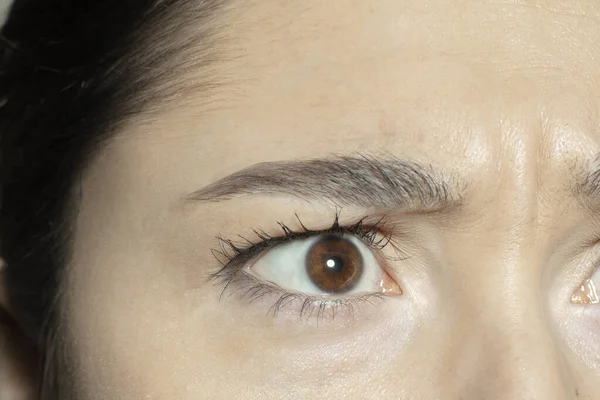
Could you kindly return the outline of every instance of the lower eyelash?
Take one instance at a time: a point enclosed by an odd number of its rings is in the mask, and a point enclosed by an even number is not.
[[[369,306],[376,307],[375,303],[386,299],[384,293],[368,293],[346,298],[332,298],[312,296],[301,293],[287,291],[269,282],[265,282],[241,270],[231,272],[223,271],[212,275],[211,279],[215,285],[223,286],[219,297],[221,301],[225,296],[228,298],[234,296],[239,300],[250,304],[265,300],[272,304],[267,308],[266,316],[276,317],[285,311],[291,311],[296,314],[295,318],[305,322],[315,320],[317,325],[325,321],[333,321],[341,315],[346,315],[350,321],[354,321],[354,315],[359,307]],[[275,301],[271,297],[276,297]]]

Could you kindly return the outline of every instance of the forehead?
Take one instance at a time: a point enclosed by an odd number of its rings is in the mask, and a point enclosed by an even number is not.
[[[595,157],[600,136],[597,130],[600,35],[600,9],[594,1],[567,2],[550,1],[528,2],[448,1],[365,1],[335,0],[324,2],[311,0],[300,2],[281,1],[232,3],[223,14],[221,39],[215,44],[221,57],[214,71],[218,94],[208,99],[200,90],[182,107],[156,118],[150,135],[145,125],[124,136],[136,145],[126,149],[134,160],[137,148],[144,158],[151,143],[169,143],[183,169],[199,169],[197,164],[210,165],[210,171],[195,177],[206,182],[258,162],[361,151],[389,152],[401,157],[474,176],[501,168],[566,175]],[[208,73],[200,69],[191,75]]]

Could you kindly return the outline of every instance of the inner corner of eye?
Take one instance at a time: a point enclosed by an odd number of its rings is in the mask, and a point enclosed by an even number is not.
[[[593,278],[587,278],[577,289],[573,294],[570,301],[574,304],[600,304],[600,299],[599,294],[595,283]]]
[[[380,293],[390,296],[399,296],[403,294],[402,290],[399,283],[396,280],[389,272],[384,270],[384,277],[381,281],[380,286]]]
[[[402,290],[396,279],[390,271],[387,264],[382,256],[356,236],[349,235],[344,238],[358,248],[360,248],[363,256],[362,262],[366,268],[379,268],[380,271],[378,276],[373,283],[370,292],[376,294],[381,294],[389,296],[398,296],[402,294]],[[364,273],[369,273],[365,271]]]

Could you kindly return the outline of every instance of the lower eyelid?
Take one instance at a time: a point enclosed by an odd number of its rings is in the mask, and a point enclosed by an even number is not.
[[[300,293],[287,291],[270,282],[264,282],[242,270],[238,270],[224,285],[220,299],[234,299],[254,306],[259,313],[266,318],[277,319],[294,323],[301,322],[305,324],[313,323],[317,325],[327,322],[335,322],[343,325],[353,323],[357,313],[365,312],[365,308],[375,312],[382,301],[387,300],[384,293],[365,293],[343,297],[311,296]]]

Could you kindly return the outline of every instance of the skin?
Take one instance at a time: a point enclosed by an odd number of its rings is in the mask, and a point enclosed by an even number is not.
[[[217,89],[208,112],[202,92],[176,109],[128,124],[85,174],[73,256],[65,288],[65,326],[78,394],[80,399],[276,399],[280,398],[475,399],[595,399],[600,398],[600,305],[572,305],[571,294],[594,272],[592,263],[600,257],[600,214],[574,194],[573,188],[594,164],[600,148],[599,114],[600,98],[600,7],[596,1],[387,1],[313,0],[300,2],[269,1],[230,6],[223,15],[224,54],[236,54],[217,65],[227,83]],[[261,162],[358,154],[396,158],[431,166],[431,170],[460,180],[460,208],[423,214],[412,210],[342,207],[340,224],[356,222],[356,218],[383,216],[399,233],[393,242],[412,257],[404,260],[388,258],[385,265],[403,293],[330,319],[300,318],[294,305],[276,317],[268,313],[273,297],[250,303],[234,295],[220,297],[223,288],[205,279],[221,267],[210,251],[220,246],[215,237],[252,237],[252,228],[279,235],[278,220],[297,229],[296,212],[310,229],[325,229],[332,223],[337,209],[327,201],[303,201],[294,197],[258,195],[217,202],[185,202],[185,196],[236,171]]]

